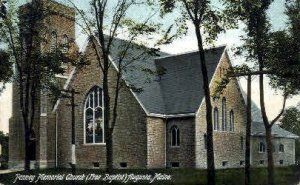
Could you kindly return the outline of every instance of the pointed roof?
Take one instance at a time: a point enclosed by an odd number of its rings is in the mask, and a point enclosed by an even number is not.
[[[201,67],[199,60],[199,52],[196,51],[187,53],[175,55],[169,55],[165,53],[160,53],[161,57],[157,58],[153,57],[147,57],[142,61],[134,62],[128,65],[123,73],[124,80],[131,86],[142,89],[142,92],[133,92],[143,108],[148,115],[160,115],[163,117],[167,117],[171,115],[195,115],[204,97]],[[221,58],[225,50],[225,46],[222,46],[205,50],[209,82],[210,82],[215,72]],[[116,40],[111,54],[113,63],[118,66],[117,59],[118,53],[121,51],[118,50],[124,41],[120,40]],[[164,75],[150,74],[144,69],[149,69],[153,71],[164,71]],[[130,57],[140,54],[138,50],[130,51]]]

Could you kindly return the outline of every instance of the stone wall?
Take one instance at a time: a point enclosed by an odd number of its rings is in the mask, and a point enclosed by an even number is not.
[[[295,139],[283,138],[274,138],[272,139],[274,150],[273,149],[273,154],[274,162],[275,166],[286,166],[295,164]],[[267,148],[265,148],[265,152],[260,152],[259,150],[259,146],[260,142],[264,143],[265,147],[267,147],[265,137],[261,137],[253,136],[251,139],[251,164],[255,166],[262,167],[266,167],[268,162],[267,161]],[[280,152],[279,149],[279,145],[281,144],[285,145],[284,146],[284,152]]]
[[[191,168],[195,167],[195,144],[194,146],[195,140],[195,120],[192,116],[192,118],[180,118],[168,119],[167,122],[166,141],[167,141],[166,145],[167,145],[166,155],[167,159],[167,167],[174,167],[174,163],[178,163],[179,167],[182,168]],[[174,125],[175,126],[179,129],[179,138],[180,142],[179,146],[171,146],[171,129]]]
[[[113,164],[115,168],[121,168],[120,163],[127,163],[127,168],[146,168],[147,150],[146,115],[128,88],[123,84],[124,88],[121,89],[118,105],[118,116],[113,135]],[[86,95],[92,87],[97,86],[102,87],[102,77],[94,51],[90,43],[85,54],[90,62],[90,65],[85,66],[83,69],[77,71],[72,81],[70,88],[74,88],[80,94],[75,97],[77,106],[75,110],[76,120],[76,158],[78,167],[85,168],[93,168],[97,162],[100,168],[104,168],[106,163],[106,148],[105,144],[84,144],[84,127],[83,112]],[[71,151],[71,115],[70,108],[65,106],[68,100],[62,100],[58,109],[59,123],[58,121],[59,132],[58,137],[59,147],[58,152],[59,160],[59,166],[67,166],[70,161]],[[110,96],[114,95],[115,76],[116,74],[115,69],[111,68],[109,75],[109,90]],[[111,108],[113,101],[113,97],[111,100]]]
[[[211,98],[213,111],[212,112],[213,115],[216,107],[218,110],[219,130],[214,131],[213,135],[214,147],[215,164],[216,168],[240,167],[244,160],[244,147],[242,149],[241,142],[241,138],[242,136],[244,141],[243,146],[244,146],[245,140],[246,107],[240,90],[238,84],[237,80],[232,79],[223,92],[219,98]],[[195,134],[196,138],[196,168],[206,168],[206,150],[204,136],[206,132],[206,113],[205,102],[203,101],[197,113],[196,118]],[[215,90],[216,83],[214,82],[220,81],[221,77],[226,73],[226,71],[230,65],[228,57],[226,53],[224,53],[221,59],[217,69],[210,84],[211,93]],[[222,131],[222,98],[226,98],[226,110],[227,126],[226,131]],[[234,113],[234,130],[232,131],[229,130],[229,118],[231,109]]]
[[[165,168],[166,166],[166,123],[164,119],[158,118],[148,117],[147,120],[147,168]]]

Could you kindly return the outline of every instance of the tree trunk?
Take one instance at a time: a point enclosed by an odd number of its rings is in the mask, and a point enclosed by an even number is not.
[[[247,80],[247,114],[246,131],[246,135],[245,152],[245,185],[249,185],[251,184],[250,169],[250,155],[251,148],[250,144],[251,130],[252,114],[251,116],[251,106],[252,102],[251,97],[252,93],[251,92],[251,75],[248,75]]]
[[[214,156],[213,137],[212,116],[212,108],[210,96],[210,92],[209,85],[208,76],[205,58],[205,55],[203,47],[203,43],[199,25],[195,25],[195,29],[198,43],[198,48],[199,50],[201,67],[203,80],[203,88],[205,96],[206,110],[207,133],[207,181],[208,185],[215,185],[215,171]]]
[[[105,132],[106,152],[106,170],[107,172],[111,172],[113,168],[113,160],[112,153],[113,155],[112,141],[112,137],[110,121],[110,99],[108,87],[108,72],[109,60],[107,56],[104,56],[104,61],[103,68],[104,66],[103,75],[103,84],[104,108],[104,128]]]
[[[24,144],[25,148],[25,154],[24,169],[27,172],[31,171],[30,170],[30,152],[33,152],[31,151],[30,151],[29,147],[30,141],[30,133],[28,129],[26,127],[25,129],[25,146]]]
[[[109,129],[109,132],[107,134],[106,146],[107,152],[107,161],[106,165],[107,163],[106,172],[108,173],[112,173],[113,167],[113,144],[112,133],[112,129]]]
[[[266,138],[267,148],[268,164],[268,185],[275,185],[274,178],[274,167],[273,152],[272,135],[271,136],[272,127],[268,126],[267,128],[266,126]]]

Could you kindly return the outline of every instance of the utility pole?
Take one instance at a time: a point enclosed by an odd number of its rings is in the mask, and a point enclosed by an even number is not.
[[[76,92],[73,88],[70,90],[64,90],[62,91],[68,94],[63,94],[62,98],[67,98],[71,100],[71,104],[66,105],[69,106],[71,106],[71,116],[72,130],[71,142],[72,146],[71,151],[71,163],[70,163],[72,170],[72,174],[75,175],[76,169],[76,156],[75,151],[76,147],[75,132],[75,107],[79,105],[76,105],[75,102],[75,94],[79,94],[79,92]]]

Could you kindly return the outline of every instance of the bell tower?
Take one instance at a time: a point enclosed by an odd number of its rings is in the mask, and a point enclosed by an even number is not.
[[[77,47],[75,43],[75,10],[65,5],[52,0],[32,0],[19,7],[19,25],[23,48],[27,48],[30,44],[34,50],[39,50],[42,52],[53,52],[59,50],[67,55],[77,52]],[[55,165],[56,148],[55,141],[56,127],[53,123],[55,116],[52,112],[52,105],[47,92],[41,91],[40,95],[35,106],[37,111],[30,140],[32,141],[30,147],[32,151],[31,160],[31,167],[41,168],[52,167]],[[9,132],[10,137],[9,144],[9,164],[10,168],[23,168],[25,155],[24,138],[24,130],[20,108],[19,96],[17,83],[13,83],[13,109],[12,118],[10,119]],[[66,73],[58,78],[66,79],[71,67],[66,66]]]

